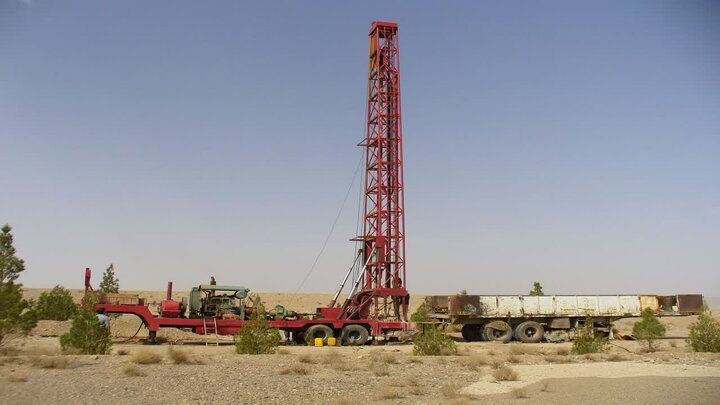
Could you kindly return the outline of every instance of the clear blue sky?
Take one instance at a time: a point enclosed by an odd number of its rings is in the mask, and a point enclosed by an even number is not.
[[[0,0],[0,222],[13,225],[18,250],[28,267],[20,279],[27,287],[82,287],[83,268],[93,267],[96,283],[107,264],[114,262],[123,288],[159,290],[171,279],[180,290],[207,281],[212,273],[220,283],[245,285],[257,291],[294,291],[311,266],[340,207],[361,155],[357,144],[364,130],[368,30],[373,19],[400,23],[406,177],[408,287],[414,293],[526,293],[537,279],[548,293],[701,293],[720,297],[720,2],[714,1],[335,2],[41,1]],[[325,252],[301,291],[332,292],[353,259],[358,190],[354,189]]]

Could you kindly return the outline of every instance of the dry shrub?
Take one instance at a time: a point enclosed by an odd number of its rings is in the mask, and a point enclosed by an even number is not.
[[[608,355],[607,360],[613,362],[617,362],[624,361],[628,360],[623,356],[622,355],[615,353],[611,353],[613,354]]]
[[[294,374],[299,375],[307,375],[310,373],[310,369],[304,366],[299,364],[297,364],[284,368],[280,370],[279,374],[284,375]]]
[[[129,351],[125,349],[120,349],[118,350],[117,350],[116,354],[121,356],[129,354]]]
[[[41,347],[31,347],[23,350],[22,353],[28,356],[56,356],[61,354],[68,354],[67,352],[59,350],[55,348]]]
[[[28,377],[23,375],[20,375],[12,374],[7,377],[8,382],[15,383],[27,382],[28,381]]]
[[[556,354],[562,356],[567,356],[570,354],[571,350],[568,348],[559,348],[556,350]]]
[[[518,372],[507,366],[503,366],[493,370],[492,374],[496,381],[517,381],[519,377]]]
[[[517,356],[512,355],[506,360],[510,363],[517,364],[521,362],[521,359]]]
[[[319,358],[319,360],[322,364],[333,365],[342,361],[343,357],[339,352],[335,351],[332,351],[325,354]]]
[[[20,357],[16,356],[10,356],[6,357],[0,357],[0,366],[5,364],[18,363],[22,361]]]
[[[421,385],[419,379],[418,381],[417,377],[408,377],[406,381],[406,385],[409,386],[414,387],[418,387]]]
[[[520,343],[515,343],[517,344],[512,344],[510,347],[510,352],[513,356],[514,355],[535,354],[536,352],[533,348],[529,347],[524,344]]]
[[[544,357],[544,360],[549,363],[557,363],[562,364],[571,363],[575,362],[574,361],[573,357],[567,356],[550,355]]]
[[[515,388],[511,390],[511,394],[514,398],[519,399],[524,398],[528,398],[528,396],[527,391],[523,388]]]
[[[601,358],[597,356],[591,354],[587,354],[583,356],[584,359],[590,361],[595,362],[600,360]]]
[[[442,386],[440,390],[442,394],[445,398],[451,399],[456,398],[460,396],[460,391],[462,387],[458,384],[453,383],[449,383]]]
[[[470,369],[474,371],[478,371],[481,367],[489,364],[489,360],[483,356],[471,356],[463,360],[462,363]]]
[[[123,373],[128,376],[135,377],[143,377],[147,375],[147,374],[135,365],[128,365],[128,366],[124,368]]]
[[[495,358],[497,359],[492,359],[490,362],[490,366],[494,369],[496,369],[501,367],[504,365],[504,361],[501,359],[499,359]]]
[[[65,369],[69,368],[71,364],[68,358],[59,356],[41,356],[39,357],[33,357],[30,359],[32,366],[45,369]]]
[[[202,364],[202,362],[197,359],[192,357],[185,351],[169,348],[168,349],[168,355],[174,364]]]
[[[385,399],[401,399],[405,397],[404,395],[397,391],[395,390],[385,389],[381,391],[380,391],[376,397],[376,399],[382,400]]]
[[[146,350],[142,350],[137,352],[136,352],[132,359],[133,363],[146,365],[149,364],[156,364],[162,362],[162,358],[159,354]]]
[[[381,351],[374,351],[370,353],[369,360],[372,362],[378,362],[388,364],[399,364],[400,362],[397,356],[393,354],[389,353],[385,353]]]
[[[15,356],[19,354],[20,352],[16,347],[8,346],[0,346],[0,356]]]
[[[426,391],[422,388],[418,386],[411,386],[408,391],[411,395],[418,396],[424,396],[426,395]]]
[[[303,354],[298,357],[298,361],[302,363],[313,364],[314,364],[318,361],[316,361],[316,357],[309,354]]]
[[[390,369],[387,363],[372,362],[368,367],[371,372],[375,375],[379,377],[381,377],[388,376],[390,373]]]

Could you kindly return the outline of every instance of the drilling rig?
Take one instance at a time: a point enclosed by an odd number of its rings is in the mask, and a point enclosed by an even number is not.
[[[393,338],[397,332],[408,330],[407,316],[409,297],[406,286],[402,128],[398,28],[397,23],[376,21],[372,23],[370,31],[366,130],[361,144],[364,155],[364,209],[362,234],[352,239],[361,245],[353,263],[329,305],[309,314],[299,314],[278,305],[268,316],[271,325],[284,331],[288,340],[312,345],[317,338],[327,342],[338,335],[343,345],[360,345],[378,337]],[[159,327],[186,328],[203,335],[234,334],[251,321],[248,316],[253,308],[244,303],[249,290],[243,287],[202,285],[192,290],[190,303],[172,300],[172,283],[168,283],[167,300],[162,301],[156,316],[139,297],[115,296],[101,296],[98,306],[108,313],[124,313],[137,315],[149,329],[149,341],[154,341]],[[350,290],[342,304],[337,303],[348,280],[352,281]],[[85,290],[90,291],[90,269],[86,269]]]
[[[370,32],[366,130],[364,139],[359,145],[364,148],[364,201],[363,234],[353,239],[363,244],[354,263],[362,266],[354,272],[357,276],[347,299],[342,307],[340,318],[353,319],[385,319],[406,320],[409,297],[406,287],[404,204],[402,126],[398,24],[388,22],[373,22]],[[331,304],[335,302],[346,281],[346,277]]]

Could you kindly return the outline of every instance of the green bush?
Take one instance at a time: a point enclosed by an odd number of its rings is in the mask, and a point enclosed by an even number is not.
[[[252,322],[243,327],[234,337],[234,342],[237,354],[270,354],[275,352],[282,339],[278,329],[270,326],[270,322],[267,319],[265,308],[257,294],[253,299],[254,305],[253,311],[250,319]]]
[[[594,327],[594,322],[592,318],[586,318],[584,325],[576,330],[576,335],[573,342],[572,353],[577,354],[581,354],[598,353],[607,350],[608,341],[606,337],[596,331]]]
[[[411,322],[419,323],[430,322],[431,322],[431,320],[428,315],[427,310],[426,304],[423,302],[411,316],[410,318]]]
[[[635,323],[633,327],[633,335],[638,339],[645,343],[649,352],[653,352],[657,350],[656,339],[660,337],[665,336],[666,330],[665,326],[659,320],[652,309],[646,308],[641,313],[642,320]]]
[[[7,342],[9,337],[23,335],[27,335],[30,330],[35,327],[37,322],[35,313],[32,309],[32,303],[22,299],[22,289],[20,284],[16,284],[12,282],[0,283],[0,346]]]
[[[453,355],[457,354],[457,348],[456,343],[441,330],[438,326],[427,324],[423,326],[424,330],[418,333],[413,340],[413,351],[414,355]]]
[[[73,299],[70,291],[57,284],[50,292],[42,292],[34,306],[38,319],[45,320],[51,320],[64,321],[70,319],[77,311],[77,307]]]
[[[709,308],[705,307],[704,311],[699,315],[697,321],[690,326],[688,342],[695,352],[720,352],[720,322],[713,318],[712,314]]]
[[[0,346],[8,341],[8,337],[27,334],[36,324],[36,315],[32,307],[32,303],[22,298],[22,285],[16,282],[20,274],[25,269],[23,260],[17,257],[13,242],[12,227],[6,224],[0,230]]]
[[[69,332],[61,336],[60,341],[63,350],[73,349],[85,354],[109,354],[112,346],[112,342],[109,328],[104,327],[98,320],[95,310],[95,300],[89,293],[85,298],[84,304],[80,309],[73,317],[72,325]]]

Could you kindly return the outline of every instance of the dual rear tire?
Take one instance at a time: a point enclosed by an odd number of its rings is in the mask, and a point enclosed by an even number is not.
[[[362,325],[354,324],[344,326],[340,334],[340,340],[342,345],[351,346],[357,346],[366,344],[369,339],[369,332],[367,328]],[[305,344],[309,346],[314,345],[315,339],[323,339],[323,345],[327,345],[329,338],[335,337],[335,332],[329,325],[317,324],[311,326],[306,330],[302,334]]]
[[[507,322],[501,321],[495,321],[485,325],[467,324],[463,325],[461,332],[464,339],[469,342],[478,341],[496,341],[506,343],[514,338],[524,343],[538,343],[544,338],[544,329],[542,325],[534,321],[525,321],[515,326],[514,330]]]

